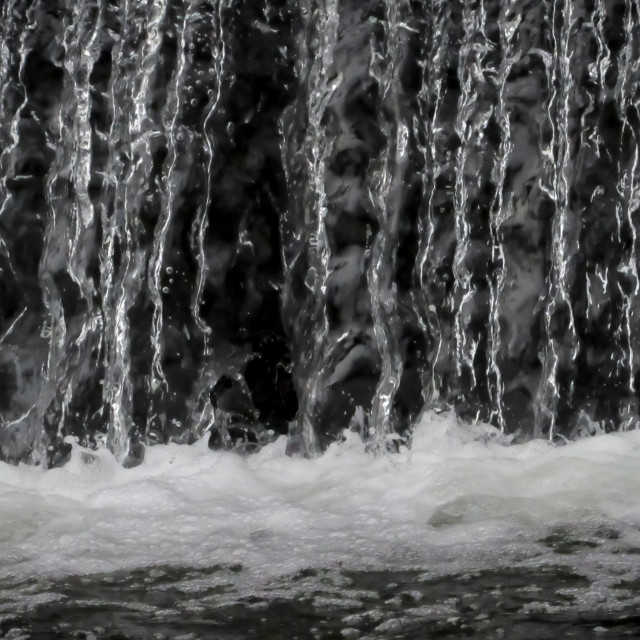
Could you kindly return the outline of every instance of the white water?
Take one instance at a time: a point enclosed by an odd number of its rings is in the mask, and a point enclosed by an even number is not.
[[[150,446],[142,466],[123,470],[105,449],[92,453],[76,446],[71,460],[65,467],[45,472],[30,466],[0,466],[0,583],[6,586],[27,580],[171,565],[202,567],[243,565],[223,579],[239,592],[254,591],[307,567],[340,567],[348,569],[421,568],[433,576],[488,567],[560,563],[588,576],[602,600],[615,580],[636,575],[634,557],[624,551],[640,545],[640,431],[602,435],[557,447],[541,441],[506,447],[491,427],[460,427],[452,417],[429,415],[417,428],[411,450],[382,457],[371,456],[356,437],[332,446],[322,457],[313,460],[285,457],[283,439],[251,457],[207,450],[204,440],[193,446]],[[561,524],[568,537],[597,540],[590,548],[559,556],[539,539]],[[600,535],[603,526],[617,536]]]

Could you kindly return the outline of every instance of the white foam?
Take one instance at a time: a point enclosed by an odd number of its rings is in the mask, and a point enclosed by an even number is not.
[[[356,435],[330,447],[324,455],[314,460],[286,457],[284,439],[249,457],[208,450],[204,441],[192,446],[167,445],[148,448],[144,464],[134,469],[122,469],[107,451],[87,452],[76,445],[68,465],[45,472],[35,467],[0,465],[0,581],[104,572],[170,564],[198,567],[242,564],[247,581],[270,580],[309,567],[381,568],[388,566],[453,571],[477,564],[486,552],[498,558],[517,557],[530,544],[533,550],[541,530],[559,523],[608,523],[618,529],[627,544],[634,544],[640,524],[640,432],[596,436],[560,447],[539,441],[505,447],[490,427],[460,427],[452,417],[429,415],[417,426],[411,450],[379,457],[367,453]],[[537,546],[535,562],[544,561]]]

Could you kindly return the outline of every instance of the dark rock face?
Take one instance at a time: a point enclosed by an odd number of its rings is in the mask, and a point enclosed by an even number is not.
[[[69,453],[68,434],[90,446],[103,437],[125,465],[140,461],[147,443],[196,440],[209,432],[211,446],[253,451],[277,435],[290,433],[290,451],[322,449],[349,426],[382,447],[395,432],[406,439],[424,407],[452,406],[463,419],[482,419],[522,436],[557,437],[638,425],[639,321],[638,230],[640,199],[640,16],[633,0],[464,1],[362,0],[153,1],[95,0],[5,0],[0,21],[0,460],[62,465]]]

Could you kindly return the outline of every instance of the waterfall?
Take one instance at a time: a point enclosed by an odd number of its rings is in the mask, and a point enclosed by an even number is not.
[[[602,431],[635,429],[639,423],[640,279],[638,269],[640,94],[640,3],[636,0],[300,0],[77,0],[4,0],[0,20],[0,460],[58,467],[70,458],[69,435],[90,448],[104,442],[124,466],[139,464],[149,443],[193,443],[208,433],[210,447],[252,452],[286,434],[290,453],[316,454],[352,429],[375,451],[396,450],[410,441],[413,428],[427,409],[450,409],[464,422],[487,422],[517,439],[544,438],[554,442]]]

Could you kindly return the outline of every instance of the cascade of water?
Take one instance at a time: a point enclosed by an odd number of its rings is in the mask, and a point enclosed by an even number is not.
[[[299,341],[301,360],[297,363],[300,400],[298,431],[305,449],[313,453],[317,447],[315,418],[314,414],[325,379],[328,353],[329,325],[327,314],[327,282],[330,271],[331,251],[326,227],[327,199],[325,180],[326,165],[331,151],[331,140],[326,131],[327,107],[340,80],[335,71],[333,52],[336,44],[338,24],[338,5],[336,0],[324,0],[316,6],[310,2],[302,7],[304,27],[298,43],[302,59],[308,62],[300,67],[299,72],[305,91],[304,117],[305,123],[301,146],[294,151],[289,147],[289,153],[300,153],[304,164],[295,168],[297,185],[290,185],[301,189],[301,193],[294,202],[299,209],[295,214],[293,234],[298,248],[293,256],[285,258],[285,272],[293,275],[297,268],[305,269],[303,285],[308,291],[306,305],[302,310],[305,315],[293,322],[293,331]],[[290,289],[295,285],[290,281],[285,286]],[[300,187],[299,179],[307,184]],[[307,265],[298,267],[297,262]]]
[[[441,119],[440,112],[446,90],[444,68],[444,55],[447,50],[446,15],[443,2],[433,2],[426,10],[423,29],[428,35],[424,45],[425,51],[420,56],[421,77],[417,103],[417,113],[414,117],[413,130],[419,141],[418,148],[421,155],[422,206],[417,225],[419,238],[414,277],[416,284],[414,294],[416,313],[421,323],[421,328],[431,346],[429,357],[430,365],[424,369],[422,379],[425,406],[431,406],[438,401],[443,385],[442,357],[448,354],[445,336],[441,327],[441,315],[443,311],[444,283],[437,276],[437,269],[444,259],[435,252],[443,243],[436,243],[437,234],[441,227],[437,222],[437,211],[436,192],[438,181],[447,169],[438,151],[437,138],[442,131],[439,126]],[[433,291],[439,285],[440,295]]]
[[[133,391],[131,376],[131,332],[130,311],[141,289],[145,260],[145,250],[140,244],[141,222],[138,216],[145,182],[144,176],[149,170],[149,163],[144,162],[144,136],[140,129],[145,122],[131,116],[145,98],[138,93],[147,85],[137,74],[137,69],[149,67],[151,59],[145,60],[147,37],[152,37],[148,46],[157,47],[157,35],[152,29],[144,31],[146,7],[124,0],[118,8],[119,37],[114,46],[112,54],[112,75],[109,88],[109,111],[111,115],[111,125],[109,133],[109,157],[106,175],[111,185],[111,201],[102,213],[103,253],[101,259],[101,282],[105,328],[105,367],[104,396],[109,418],[108,444],[118,459],[125,460],[129,452],[129,433],[132,427]]]
[[[451,406],[464,419],[491,421],[505,433],[556,438],[638,424],[640,277],[638,270],[640,13],[638,0],[474,1],[261,0],[248,6],[222,0],[80,0],[6,0],[0,15],[0,457],[58,465],[68,456],[67,434],[91,446],[106,431],[108,445],[126,465],[141,460],[144,443],[194,440],[211,431],[210,445],[251,450],[291,428],[290,451],[316,452],[351,426],[380,448],[397,433],[404,437],[424,407]]]
[[[549,98],[547,105],[549,136],[543,141],[544,147],[542,152],[545,159],[545,183],[543,189],[550,199],[553,207],[550,253],[551,267],[544,316],[545,339],[542,378],[536,406],[536,434],[554,438],[560,402],[570,403],[574,387],[572,370],[578,354],[579,347],[570,292],[573,282],[572,250],[577,240],[577,228],[575,212],[571,209],[569,201],[570,159],[569,114],[572,83],[570,70],[571,60],[570,39],[574,20],[572,0],[561,3],[554,2],[548,7],[553,50],[545,57],[548,68]]]
[[[624,22],[626,41],[621,53],[619,63],[622,67],[615,87],[621,115],[621,125],[619,147],[624,152],[617,166],[618,180],[616,190],[618,197],[616,216],[622,232],[626,237],[617,270],[619,274],[618,288],[622,301],[623,315],[618,333],[621,346],[620,362],[623,368],[621,390],[617,417],[623,428],[634,428],[638,426],[640,409],[636,397],[636,382],[640,366],[637,360],[637,335],[640,328],[639,305],[640,281],[637,258],[638,243],[637,218],[640,205],[640,190],[638,182],[640,177],[638,136],[639,112],[639,94],[637,84],[633,79],[638,72],[637,52],[634,48],[632,33],[637,30],[637,21],[640,16],[640,6],[637,1],[628,0],[625,4],[625,17]]]
[[[163,121],[167,142],[167,158],[162,176],[163,193],[161,200],[162,208],[156,225],[148,277],[151,296],[154,307],[151,335],[153,352],[150,382],[150,393],[168,393],[168,386],[162,364],[163,354],[163,294],[169,293],[169,288],[162,286],[165,252],[175,207],[175,200],[178,195],[180,177],[175,176],[179,154],[179,145],[189,133],[177,125],[183,105],[183,101],[187,99],[185,88],[189,41],[192,32],[190,24],[196,3],[184,3],[181,11],[182,15],[178,26],[177,61],[170,86]],[[164,426],[162,418],[158,427],[162,430]]]
[[[501,302],[508,279],[505,249],[502,242],[501,224],[513,214],[511,202],[505,203],[505,187],[509,157],[513,149],[511,134],[511,114],[506,101],[507,81],[517,57],[513,42],[518,24],[521,18],[517,11],[501,5],[499,19],[499,46],[501,53],[499,65],[495,70],[495,82],[497,86],[497,102],[494,114],[496,125],[501,132],[500,141],[496,154],[496,159],[491,175],[491,179],[495,186],[490,211],[491,248],[491,263],[489,271],[490,305],[489,309],[488,366],[487,374],[491,398],[491,418],[503,433],[506,429],[503,400],[505,387],[501,367],[500,349],[501,345]]]
[[[12,196],[7,180],[11,177],[11,154],[18,144],[18,135],[19,109],[24,106],[25,88],[20,79],[20,71],[24,62],[23,56],[24,46],[25,22],[30,15],[24,3],[17,0],[4,3],[0,31],[0,212],[4,212],[9,205],[8,199]],[[12,261],[9,245],[4,236],[5,230],[0,231],[0,275],[4,276],[2,280],[2,295],[8,303],[12,297],[12,288],[7,282],[9,274],[17,282],[18,275]],[[11,320],[0,338],[0,345],[7,341],[16,327],[16,324],[26,312],[26,306],[19,310],[17,317],[13,317],[16,311],[11,304],[5,304],[2,311],[3,320]]]
[[[20,0],[14,0],[3,4],[0,28],[0,112],[2,116],[0,120],[0,136],[1,149],[5,149],[11,137],[12,109],[15,114],[15,107],[11,104],[16,100],[11,94],[15,89],[12,82],[18,73],[18,67],[20,63],[20,58],[18,50],[21,32],[25,25],[21,25],[20,16],[26,16],[26,9]]]
[[[46,442],[45,423],[47,409],[54,395],[54,381],[66,330],[60,300],[48,297],[43,301],[51,315],[45,326],[38,326],[36,319],[44,308],[39,289],[52,290],[53,282],[36,262],[24,257],[24,248],[16,254],[21,245],[28,243],[35,256],[42,256],[44,228],[46,218],[48,181],[46,176],[55,159],[54,143],[57,133],[56,102],[60,92],[61,62],[60,36],[62,32],[59,5],[45,7],[43,3],[33,2],[26,11],[18,50],[15,54],[17,77],[11,77],[10,63],[5,76],[8,83],[17,83],[18,94],[10,97],[4,94],[6,108],[12,101],[15,106],[10,127],[10,138],[2,154],[4,197],[0,211],[6,238],[6,229],[12,229],[12,248],[3,240],[6,257],[17,286],[22,286],[30,322],[25,321],[19,341],[24,345],[25,334],[33,339],[26,353],[15,352],[8,343],[7,362],[8,385],[15,384],[19,389],[8,408],[13,419],[8,419],[3,435],[5,455],[11,460],[25,458],[39,464],[46,463]],[[34,68],[41,68],[47,75],[47,86],[40,86],[33,78]],[[49,46],[42,51],[37,43],[42,37]],[[45,22],[39,18],[46,10],[51,11]],[[14,301],[8,295],[7,305],[9,314]],[[20,261],[12,259],[12,255],[20,256]]]
[[[44,250],[40,267],[40,277],[49,315],[50,341],[46,378],[49,391],[41,394],[40,400],[45,403],[45,426],[59,442],[68,432],[82,435],[90,408],[83,397],[76,399],[75,395],[89,379],[95,386],[98,380],[92,377],[92,360],[101,349],[101,315],[94,302],[96,290],[90,270],[96,255],[96,221],[89,193],[91,153],[90,100],[90,76],[99,52],[99,37],[103,6],[84,2],[69,10],[62,40],[64,51],[64,76],[58,121],[53,136],[58,151],[47,178],[47,197],[50,211]]]
[[[598,1],[591,16],[583,16],[578,12],[577,30],[584,36],[576,43],[576,53],[585,57],[588,62],[588,81],[584,83],[585,107],[580,115],[580,145],[575,157],[575,171],[570,187],[578,214],[585,223],[579,239],[585,258],[584,285],[578,288],[576,308],[585,307],[585,313],[576,315],[576,323],[581,340],[580,365],[588,360],[600,360],[603,367],[604,386],[608,387],[611,398],[616,394],[612,388],[619,377],[605,361],[609,358],[620,359],[620,355],[612,353],[619,348],[619,338],[608,340],[599,345],[591,340],[591,336],[607,325],[607,331],[613,339],[614,325],[619,324],[606,309],[609,305],[621,305],[623,300],[617,300],[616,275],[611,261],[601,253],[595,242],[594,230],[602,225],[602,214],[612,206],[617,210],[614,216],[608,216],[607,226],[611,231],[611,241],[616,244],[621,241],[620,212],[620,193],[615,193],[612,187],[618,180],[615,158],[602,156],[599,139],[602,131],[602,114],[610,99],[606,80],[615,69],[615,61],[606,36],[608,18],[606,6]],[[594,384],[581,379],[578,374],[576,405],[580,406],[581,417],[576,428],[583,429],[601,418],[599,404],[603,379]],[[608,175],[612,186],[585,183],[583,176],[593,175],[595,167],[603,175]],[[574,73],[576,84],[582,79]]]
[[[452,273],[456,246],[455,210],[456,159],[460,142],[456,129],[457,106],[460,99],[460,86],[458,80],[458,67],[462,40],[462,3],[434,2],[428,18],[431,24],[432,42],[427,54],[422,93],[422,111],[426,118],[425,151],[425,176],[424,213],[421,219],[421,244],[416,262],[421,295],[424,301],[422,311],[427,320],[434,345],[430,356],[428,400],[436,404],[440,398],[449,396],[454,385],[455,369],[454,351],[456,306]]]
[[[542,62],[544,49],[544,17],[542,4],[529,8],[524,3],[501,9],[499,42],[502,53],[497,72],[496,118],[501,135],[494,166],[495,193],[490,212],[492,235],[493,276],[490,280],[490,345],[489,362],[493,419],[506,430],[529,433],[532,428],[531,398],[539,385],[538,339],[540,319],[538,308],[540,292],[544,285],[545,268],[543,256],[545,249],[546,215],[542,209],[539,181],[542,160],[539,146],[546,81],[546,68]]]
[[[496,45],[488,39],[486,29],[487,14],[483,2],[465,4],[463,11],[464,39],[459,53],[458,76],[461,89],[459,100],[455,130],[460,142],[456,162],[456,184],[455,188],[456,234],[457,243],[454,265],[456,306],[457,310],[455,322],[456,365],[460,386],[467,391],[463,411],[477,418],[488,418],[482,412],[487,405],[487,367],[483,362],[486,358],[489,297],[487,283],[487,274],[490,258],[491,240],[488,236],[489,226],[483,218],[483,213],[492,197],[494,188],[491,179],[495,133],[492,129],[494,90],[490,77],[495,71],[491,54]]]
[[[381,375],[374,394],[371,412],[371,424],[376,433],[375,443],[378,448],[384,447],[386,440],[393,431],[392,418],[394,398],[399,387],[403,369],[403,363],[399,346],[399,318],[397,308],[397,288],[393,281],[399,221],[403,195],[402,187],[406,180],[409,130],[401,109],[399,84],[403,61],[407,54],[408,30],[412,28],[407,22],[410,16],[408,2],[386,2],[382,36],[382,51],[372,50],[371,73],[378,83],[382,113],[389,111],[391,122],[383,115],[382,129],[386,142],[378,167],[374,170],[372,180],[372,198],[378,219],[378,229],[370,251],[368,277],[374,333],[381,358]]]
[[[211,367],[206,364],[215,360],[215,354],[212,344],[212,328],[203,317],[201,309],[208,269],[205,247],[205,236],[209,227],[209,210],[212,205],[212,185],[217,142],[212,125],[220,110],[224,77],[226,72],[227,54],[225,42],[225,25],[223,19],[223,11],[226,7],[225,0],[219,0],[211,3],[209,28],[204,32],[204,37],[212,37],[210,68],[212,87],[207,90],[208,101],[202,126],[207,162],[205,185],[205,198],[193,223],[191,235],[192,250],[197,262],[196,280],[191,305],[194,321],[203,336],[203,357],[205,364],[201,367],[193,395],[193,411],[196,418],[191,430],[195,438],[201,438],[215,421],[214,410],[209,395],[212,380]]]
[[[128,332],[128,362],[126,406],[128,429],[123,432],[121,420],[118,426],[121,455],[127,455],[131,444],[131,431],[135,440],[140,437],[137,432],[145,428],[150,432],[155,417],[154,390],[150,381],[151,358],[147,351],[156,344],[147,332],[149,317],[146,283],[152,292],[151,297],[155,303],[153,283],[149,269],[152,262],[149,258],[153,223],[158,218],[157,207],[162,200],[162,185],[159,176],[158,159],[164,149],[165,129],[159,112],[165,97],[158,100],[155,94],[155,83],[164,70],[159,64],[160,55],[167,38],[173,35],[169,1],[163,0],[150,0],[146,6],[146,19],[131,60],[138,67],[130,87],[126,87],[120,99],[126,101],[134,111],[125,133],[129,146],[127,161],[123,169],[122,205],[113,205],[126,207],[130,216],[132,251],[137,258],[129,273],[133,281],[128,300],[121,300],[130,327],[122,329]],[[144,416],[139,416],[136,406],[140,401],[142,383],[139,379],[144,379]],[[146,326],[140,338],[137,326],[130,324],[133,315],[139,323]],[[146,349],[140,345],[141,338],[150,343]],[[172,64],[166,59],[163,66]]]

